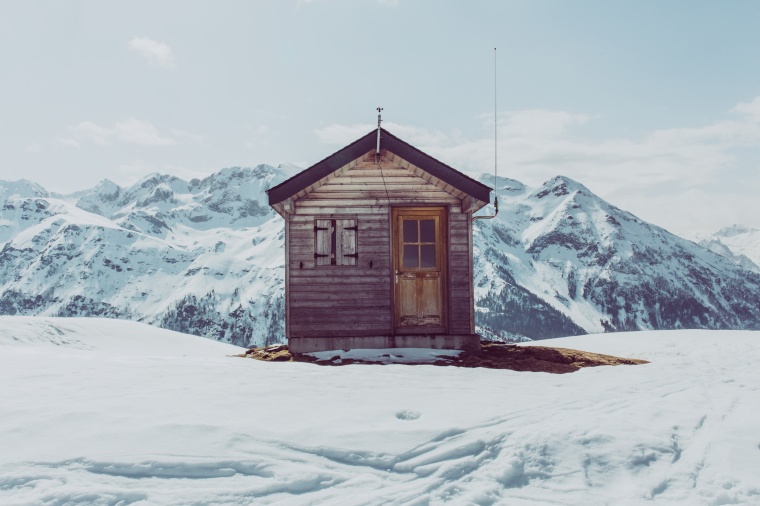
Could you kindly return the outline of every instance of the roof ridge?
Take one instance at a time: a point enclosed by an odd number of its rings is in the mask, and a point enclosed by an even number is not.
[[[381,127],[381,146],[384,133],[386,142],[385,149],[453,187],[484,202],[489,202],[491,188],[413,146]],[[368,133],[276,186],[267,190],[270,206],[283,201],[369,151],[377,147],[374,139],[377,129],[373,129]]]

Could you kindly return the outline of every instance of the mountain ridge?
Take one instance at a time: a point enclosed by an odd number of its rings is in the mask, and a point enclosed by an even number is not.
[[[0,314],[64,316],[85,315],[131,319],[245,346],[269,344],[283,340],[284,292],[284,221],[268,206],[265,191],[290,176],[294,168],[263,165],[252,167],[228,167],[205,178],[186,181],[168,174],[151,173],[127,188],[105,179],[92,188],[60,197],[29,181],[0,184]],[[581,183],[564,176],[556,176],[533,188],[508,177],[496,179],[502,209],[496,219],[476,221],[474,226],[476,318],[479,333],[495,339],[522,340],[611,331],[674,328],[760,328],[760,274],[639,218],[601,199]],[[484,182],[493,183],[492,176],[482,176]]]
[[[760,230],[737,224],[723,228],[712,234],[699,234],[695,239],[698,244],[727,258],[738,265],[756,272],[760,272]]]

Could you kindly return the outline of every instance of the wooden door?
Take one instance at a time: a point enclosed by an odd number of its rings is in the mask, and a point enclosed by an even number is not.
[[[421,333],[445,333],[447,327],[445,314],[446,274],[445,270],[446,248],[446,219],[445,208],[393,208],[394,266],[394,313],[395,329],[398,334]]]

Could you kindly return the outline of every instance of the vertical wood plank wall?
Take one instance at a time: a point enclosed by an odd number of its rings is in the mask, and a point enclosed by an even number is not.
[[[460,199],[424,178],[418,170],[391,156],[383,158],[379,166],[369,156],[330,181],[294,199],[294,213],[290,215],[286,230],[287,266],[286,295],[288,303],[286,333],[288,337],[372,336],[392,334],[392,270],[390,206],[449,205],[448,301],[450,334],[474,334],[471,284],[470,213],[462,213]],[[358,222],[356,250],[358,254],[357,266],[316,266],[314,256],[314,226],[316,218],[325,219],[353,218]]]

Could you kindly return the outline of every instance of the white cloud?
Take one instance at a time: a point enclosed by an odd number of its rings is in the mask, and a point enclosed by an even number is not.
[[[79,142],[75,139],[70,137],[58,136],[55,139],[55,143],[62,146],[72,147],[79,148],[80,146]]]
[[[753,101],[745,103],[740,103],[735,106],[731,111],[741,114],[751,116],[757,119],[760,119],[760,96],[757,96]]]
[[[100,145],[106,145],[110,144],[107,139],[111,134],[111,129],[97,125],[89,121],[85,121],[69,128],[69,131],[78,139],[88,139]]]
[[[269,125],[261,124],[255,127],[248,125],[246,127],[249,133],[249,140],[244,141],[244,145],[249,148],[257,149],[261,147],[271,146],[273,130]]]
[[[194,143],[200,143],[205,141],[205,137],[175,129],[170,129],[168,133],[163,133],[149,122],[133,118],[129,118],[110,126],[102,126],[89,121],[84,121],[69,127],[66,136],[60,136],[55,140],[59,144],[74,147],[79,147],[83,141],[90,141],[102,146],[108,146],[116,144],[129,144],[145,146],[166,146],[178,144],[182,140]]]
[[[604,184],[607,189],[656,186],[663,182],[677,180],[692,184],[705,182],[719,169],[735,161],[730,149],[760,143],[760,118],[746,114],[737,120],[721,121],[704,127],[657,130],[641,139],[614,138],[601,140],[585,138],[577,134],[575,128],[597,119],[591,116],[560,111],[531,110],[506,113],[499,116],[499,159],[504,173],[536,184],[559,174]],[[468,138],[458,131],[444,132],[388,122],[383,126],[396,135],[453,166],[472,172],[490,171],[493,164],[494,147],[492,134],[481,138]],[[331,125],[314,130],[318,140],[334,145],[345,145],[376,127],[368,123],[352,125]],[[486,126],[494,120],[483,118]]]
[[[205,143],[207,139],[205,136],[184,131],[179,129],[171,128],[169,131],[175,138],[184,139],[193,143],[200,144]]]
[[[159,42],[146,37],[140,37],[134,36],[128,43],[128,47],[142,56],[152,67],[169,68],[175,68],[175,60],[171,48],[163,42]]]
[[[345,145],[368,133],[374,126],[368,123],[366,124],[342,125],[334,124],[314,130],[314,132],[319,140],[327,144],[336,145]]]
[[[118,166],[118,172],[127,177],[122,179],[127,184],[133,184],[138,179],[144,175],[154,172],[158,172],[160,170],[160,166],[156,164],[151,164],[146,162],[141,159],[136,159]]]
[[[751,184],[760,186],[757,167],[740,167],[743,159],[736,155],[739,149],[760,147],[760,96],[751,102],[739,104],[727,113],[733,116],[702,127],[659,129],[639,138],[593,138],[584,134],[581,127],[600,118],[563,111],[539,110],[518,111],[499,114],[499,174],[536,185],[559,174],[578,180],[606,199],[651,221],[676,231],[688,231],[700,226],[712,228],[735,222],[747,222],[748,217],[760,216],[760,198],[749,214],[749,199],[737,196],[735,201],[730,195],[732,183],[741,192]],[[458,131],[447,132],[391,123],[383,123],[388,130],[411,144],[454,167],[474,175],[492,173],[494,160],[493,115],[480,117],[484,125],[484,136],[477,138],[467,138]],[[314,131],[318,139],[338,147],[349,143],[373,129],[376,125],[329,125]],[[717,204],[718,197],[706,199],[706,195],[724,195],[724,207],[718,214],[699,202]],[[744,177],[739,186],[726,178],[726,171],[741,171]],[[728,215],[737,215],[720,223]],[[739,213],[739,201],[743,213]]]
[[[172,145],[176,143],[175,139],[168,136],[163,136],[158,129],[148,122],[138,120],[134,118],[130,118],[125,121],[116,123],[111,130],[112,135],[119,141],[125,143],[152,146]]]
[[[157,128],[150,123],[132,118],[116,123],[111,127],[104,127],[88,121],[82,122],[69,129],[77,138],[90,140],[101,145],[108,145],[114,142],[151,146],[173,145],[177,142],[171,137],[161,135]]]

